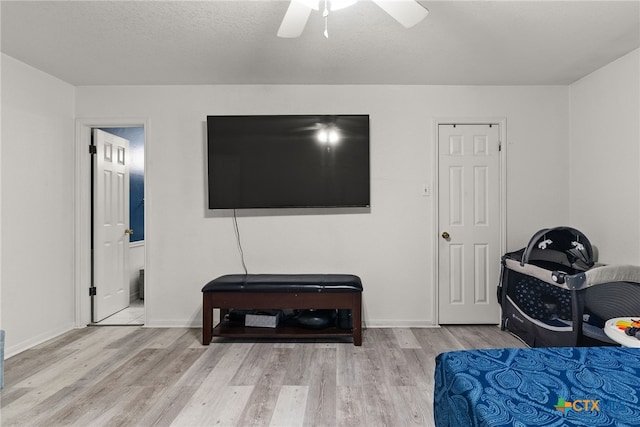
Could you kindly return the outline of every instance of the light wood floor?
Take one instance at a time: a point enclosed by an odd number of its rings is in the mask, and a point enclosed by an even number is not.
[[[364,330],[362,347],[355,347],[351,342],[327,342],[301,341],[257,342],[217,339],[208,347],[200,345],[201,329],[162,329],[127,326],[105,326],[75,330],[11,358],[5,362],[5,388],[1,393],[0,425],[5,426],[189,426],[432,426],[434,357],[441,352],[474,348],[524,347],[519,340],[495,326],[453,326],[429,329],[368,329]]]

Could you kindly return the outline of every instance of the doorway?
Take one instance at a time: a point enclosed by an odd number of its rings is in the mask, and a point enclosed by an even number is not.
[[[131,126],[129,127],[108,127],[94,128],[92,132],[93,144],[96,148],[92,157],[92,178],[94,182],[92,186],[92,224],[93,228],[92,239],[93,268],[92,275],[93,286],[92,297],[92,323],[96,325],[144,325],[144,255],[145,249],[144,230],[144,126]],[[126,258],[121,262],[115,262],[109,258],[109,252],[102,250],[101,240],[95,237],[104,235],[101,227],[105,213],[104,195],[99,194],[103,191],[104,162],[100,154],[106,139],[113,146],[121,145],[124,154],[122,161],[127,168],[123,175],[127,182],[122,187],[128,193],[122,202],[118,203],[122,208],[122,227],[127,229],[122,233],[115,232],[118,241],[124,240],[122,256]],[[103,272],[108,265],[113,265],[112,270],[126,269],[120,273],[119,286],[111,273],[106,279]],[[117,191],[110,191],[112,197],[116,198]],[[98,282],[102,282],[104,290],[97,286]],[[115,223],[107,228],[117,228]],[[122,295],[117,295],[120,290]]]
[[[437,258],[436,281],[438,324],[499,324],[500,307],[495,296],[500,270],[500,259],[505,247],[505,179],[504,120],[488,120],[475,122],[463,121],[457,123],[453,121],[441,122],[436,124],[437,178],[437,193],[435,251]]]
[[[93,275],[95,266],[92,252],[93,226],[93,185],[92,136],[95,129],[102,129],[111,132],[125,132],[127,138],[134,141],[133,148],[130,152],[130,159],[134,164],[134,178],[130,185],[134,193],[129,199],[130,203],[129,215],[131,219],[127,228],[132,237],[128,247],[130,254],[131,268],[127,269],[129,307],[122,311],[118,316],[98,324],[146,324],[146,303],[149,295],[148,276],[148,256],[147,245],[149,237],[145,231],[146,213],[144,208],[146,200],[144,187],[146,172],[145,168],[147,123],[145,119],[76,119],[76,140],[75,241],[75,263],[76,267],[75,278],[75,323],[77,328],[95,324],[92,311],[93,307]]]

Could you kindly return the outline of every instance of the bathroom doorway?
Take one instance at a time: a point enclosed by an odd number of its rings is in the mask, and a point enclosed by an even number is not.
[[[144,127],[140,126],[127,126],[125,127],[100,127],[93,128],[93,134],[103,132],[128,141],[128,159],[125,159],[128,166],[128,213],[128,227],[125,233],[129,236],[124,241],[128,253],[125,265],[125,269],[122,273],[124,284],[118,291],[126,294],[120,296],[123,301],[116,309],[108,311],[107,315],[98,313],[105,296],[96,285],[92,284],[92,293],[91,316],[93,325],[145,325],[144,290],[145,250],[144,199],[144,144],[145,140]],[[93,256],[92,269],[93,283],[98,282],[97,272],[106,267],[99,264],[104,261],[97,254],[98,242],[93,241],[98,229],[101,224],[97,223],[102,205],[98,199],[103,198],[100,194],[101,190],[96,184],[99,180],[99,170],[100,150],[94,150],[95,154],[92,159],[92,191],[91,200],[92,222],[92,252]],[[92,140],[92,144],[96,145],[96,141]]]

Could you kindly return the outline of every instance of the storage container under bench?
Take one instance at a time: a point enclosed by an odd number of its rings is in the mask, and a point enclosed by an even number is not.
[[[354,345],[360,346],[362,342],[361,315],[362,307],[361,299],[363,288],[360,278],[354,275],[337,274],[234,274],[219,277],[206,284],[203,288],[203,344],[208,345],[214,336],[246,338],[270,338],[328,337],[347,336],[353,338]],[[232,325],[224,319],[231,309],[252,309],[261,310],[284,309],[347,309],[351,311],[352,327],[347,329],[334,327],[315,330],[289,326],[279,326],[275,328],[257,328]],[[213,309],[220,309],[220,322],[214,329],[213,324]]]

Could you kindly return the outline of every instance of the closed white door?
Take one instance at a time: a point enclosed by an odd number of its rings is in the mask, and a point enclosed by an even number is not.
[[[500,266],[500,184],[499,125],[458,125],[440,124],[438,128],[438,148],[439,152],[438,175],[439,232],[438,239],[438,270],[439,280],[438,323],[443,324],[490,324],[499,322],[499,308],[495,290],[498,282]]]
[[[129,282],[128,278],[129,244],[130,232],[129,228],[129,141],[98,129],[93,129],[93,138],[96,149],[93,157],[94,165],[93,200],[93,284],[94,288],[92,322],[97,322],[129,306]]]

